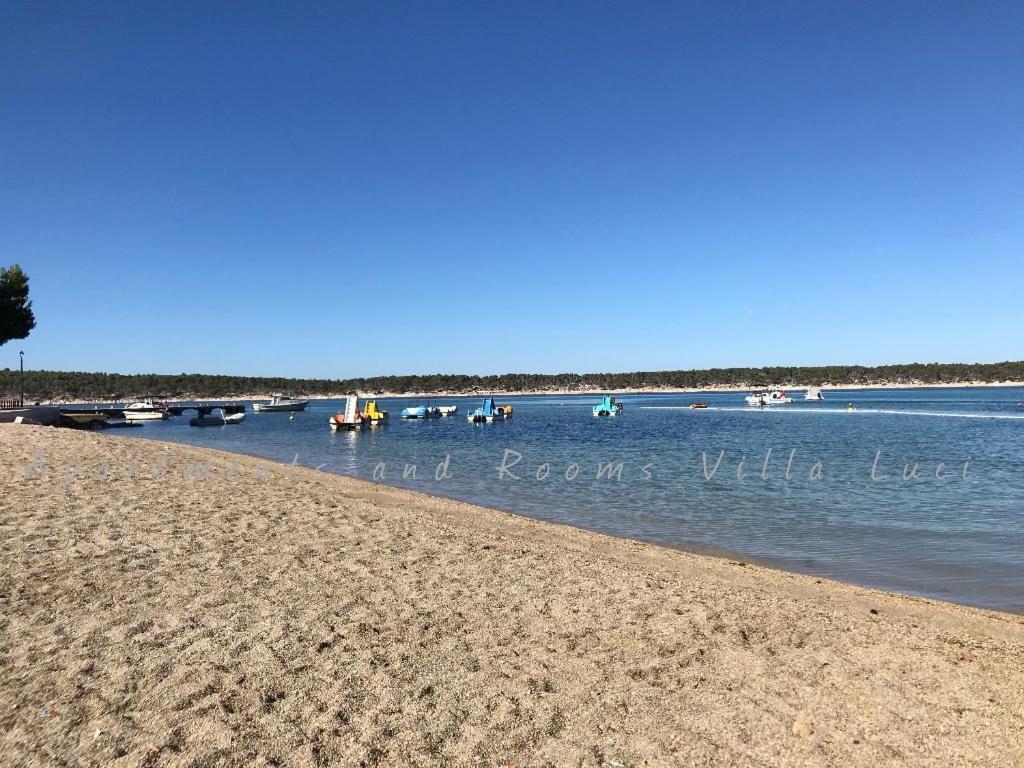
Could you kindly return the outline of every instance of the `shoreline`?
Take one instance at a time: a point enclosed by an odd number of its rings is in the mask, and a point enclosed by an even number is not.
[[[365,485],[368,489],[398,491],[442,503],[458,504],[500,516],[562,528],[626,543],[654,547],[670,552],[727,562],[731,565],[753,566],[785,575],[814,579],[818,583],[828,583],[903,598],[949,605],[1019,618],[1024,622],[1024,606],[1019,610],[998,608],[938,598],[919,593],[898,591],[830,577],[795,568],[782,559],[766,558],[714,545],[697,542],[677,544],[603,532],[564,522],[542,519],[501,507],[488,505],[455,496],[448,496],[420,489],[413,489],[365,478],[358,475],[332,471],[268,458],[255,453],[245,453],[145,437],[103,433],[102,437],[113,440],[140,441],[157,445],[183,446],[210,453],[226,461],[239,457],[258,462],[265,462],[282,473],[300,469]]]
[[[99,434],[106,439],[185,447],[211,454],[223,460],[242,458],[258,462],[265,462],[281,472],[304,470],[364,485],[371,489],[386,489],[410,494],[443,503],[453,503],[520,520],[561,527],[618,541],[659,548],[668,551],[729,562],[734,565],[750,565],[784,574],[802,577],[909,599],[922,600],[1018,617],[1024,620],[1024,605],[1020,610],[999,608],[944,599],[914,592],[893,590],[852,581],[848,581],[796,568],[780,558],[762,557],[715,545],[692,541],[682,544],[603,532],[564,522],[543,519],[502,507],[492,506],[456,496],[450,496],[369,479],[356,475],[273,459],[254,453],[247,453],[154,438],[104,432]]]
[[[593,388],[464,392],[445,391],[431,392],[358,392],[360,399],[462,398],[553,396],[596,396],[605,394],[628,395],[654,394],[659,395],[684,394],[747,393],[760,389],[774,389],[800,391],[808,389],[807,383],[765,387],[738,385],[725,385],[694,389],[662,388],[626,388],[615,390]],[[972,381],[953,383],[925,383],[917,382],[835,385],[827,384],[820,387],[823,392],[836,391],[865,391],[891,389],[896,390],[977,388],[1024,388],[1024,382],[1011,381],[997,382]],[[269,400],[269,393],[222,396],[183,396],[168,399],[174,402],[234,401],[245,402]],[[39,401],[40,405],[54,406],[123,403],[129,401],[52,399]],[[345,398],[349,393],[292,393],[299,397],[311,400],[336,400]]]
[[[593,532],[270,460],[179,444],[67,430],[2,425],[0,458],[16,471],[0,476],[0,537],[8,566],[0,576],[0,697],[14,705],[0,713],[0,762],[152,764],[241,762],[250,764],[527,765],[754,764],[758,765],[1015,764],[1024,746],[1024,620],[1018,615],[891,593]],[[69,467],[106,469],[68,476]]]
[[[462,397],[485,397],[574,396],[584,396],[610,394],[620,395],[654,394],[662,395],[684,394],[747,393],[759,390],[771,389],[803,391],[809,387],[806,383],[776,386],[724,385],[693,389],[665,388],[626,388],[615,390],[591,388],[581,389],[524,390],[471,393],[442,392],[438,393],[359,393],[360,398]],[[1024,382],[970,382],[929,384],[925,383],[826,385],[820,387],[823,392],[894,389],[900,390],[913,389],[999,388],[1024,388]],[[322,399],[334,399],[345,395],[330,395]],[[310,399],[321,399],[320,395],[310,395]]]

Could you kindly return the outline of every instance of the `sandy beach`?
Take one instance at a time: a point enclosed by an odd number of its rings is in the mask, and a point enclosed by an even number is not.
[[[1024,766],[1024,617],[874,591],[726,559],[684,553],[296,467],[198,448],[59,429],[0,425],[0,562],[0,765],[228,766],[647,766],[674,765],[810,766]]]

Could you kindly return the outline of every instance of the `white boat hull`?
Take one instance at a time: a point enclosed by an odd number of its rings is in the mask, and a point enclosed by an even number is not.
[[[755,407],[789,404],[793,403],[793,398],[786,396],[767,394],[756,394],[745,397],[748,406]]]
[[[131,421],[163,420],[168,418],[168,414],[163,411],[138,411],[124,410],[124,420]]]
[[[366,424],[361,420],[353,422],[348,422],[340,423],[333,418],[328,421],[332,432],[356,430],[362,429]],[[382,421],[377,422],[371,422],[370,425],[375,426],[379,423],[385,423]]]

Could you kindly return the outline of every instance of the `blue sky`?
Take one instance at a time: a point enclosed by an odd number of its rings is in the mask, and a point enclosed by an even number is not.
[[[1012,2],[539,3],[372,2],[319,8],[281,3],[3,3],[0,14],[0,263],[20,262],[29,273],[39,326],[29,339],[0,347],[0,366],[16,367],[19,348],[32,368],[178,373],[183,371],[333,377],[397,373],[611,371],[749,365],[1021,360],[1024,265],[1024,4]]]

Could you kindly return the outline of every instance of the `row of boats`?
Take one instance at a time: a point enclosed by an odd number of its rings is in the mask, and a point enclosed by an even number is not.
[[[329,419],[331,431],[356,429],[381,425],[387,422],[390,413],[378,407],[376,400],[369,400],[360,408],[358,395],[345,397],[345,407]],[[189,422],[191,426],[224,426],[241,423],[246,417],[244,403],[186,406],[197,413]],[[166,403],[147,396],[123,407],[123,426],[136,426],[141,422],[166,419],[181,412],[181,405],[172,411]],[[513,413],[512,405],[497,405],[493,397],[486,397],[480,406],[469,411],[466,419],[472,423],[487,423],[510,418]],[[252,402],[253,412],[301,412],[309,406],[309,400],[298,399],[276,392],[266,401]],[[401,418],[411,420],[451,417],[457,414],[458,406],[427,404],[402,408]],[[765,390],[746,395],[745,402],[752,407],[765,407],[793,403],[794,399],[785,390]],[[623,404],[613,395],[606,395],[592,409],[594,417],[614,417],[623,413]],[[97,419],[107,419],[101,412],[78,411],[62,413],[68,420],[83,426],[94,426]],[[809,387],[803,398],[808,401],[823,400],[820,387]],[[708,403],[693,402],[691,408],[708,408]]]
[[[191,426],[224,426],[241,423],[246,418],[245,405],[241,403],[210,404],[189,406],[172,406],[153,397],[143,397],[120,408],[101,410],[63,410],[60,417],[67,425],[82,427],[97,427],[140,426],[145,422],[166,420],[187,410],[194,410],[197,414],[188,421]],[[251,404],[254,412],[273,411],[295,412],[305,410],[310,401],[295,399],[276,392],[268,401],[257,401]]]
[[[369,426],[377,426],[386,422],[388,418],[388,412],[378,409],[375,399],[367,401],[364,407],[360,410],[357,396],[348,396],[344,410],[337,413],[328,421],[332,431],[351,429],[358,429]],[[510,419],[513,414],[513,405],[497,405],[493,397],[483,398],[481,405],[467,413],[467,420],[471,423],[487,423]],[[401,413],[402,419],[424,419],[447,416],[454,416],[457,412],[457,405],[442,406],[422,405],[404,408]],[[611,395],[606,395],[601,402],[593,407],[593,416],[598,417],[618,416],[623,410],[623,404]]]
[[[353,395],[346,397],[344,409],[333,415],[329,420],[329,426],[332,431],[360,429],[366,427],[380,426],[389,420],[389,412],[378,407],[376,400],[368,400],[360,409],[358,396]],[[510,405],[496,405],[493,398],[484,398],[482,404],[468,413],[467,420],[472,423],[483,423],[511,418],[514,408]],[[457,405],[420,405],[403,408],[400,415],[404,419],[413,420],[455,416],[458,411]]]
[[[209,406],[199,405],[193,408],[198,414],[189,421],[190,426],[224,426],[241,423],[245,418],[245,406],[241,404],[230,404],[222,406]],[[156,401],[154,398],[145,398],[128,405],[124,409],[124,419],[129,422],[168,419],[172,414],[166,403]],[[291,413],[303,411],[308,407],[309,400],[296,399],[281,393],[273,393],[268,401],[254,401],[252,407],[254,412],[287,412]]]
[[[376,426],[386,422],[388,418],[388,412],[379,410],[375,400],[368,401],[363,409],[359,409],[357,396],[349,396],[346,400],[346,407],[328,421],[333,432],[342,429],[357,429],[367,426]],[[473,423],[485,423],[510,418],[513,412],[512,405],[496,405],[493,397],[483,398],[482,405],[469,412],[467,420]],[[456,405],[443,406],[421,405],[403,408],[401,412],[402,419],[426,419],[445,416],[454,416],[458,410]],[[766,390],[749,394],[745,399],[749,406],[760,407],[793,403],[794,399],[784,390]],[[615,417],[623,412],[625,406],[613,395],[605,395],[600,403],[593,406],[592,412],[595,417]],[[808,401],[819,401],[824,399],[820,387],[808,387],[804,399]],[[707,403],[692,403],[690,408],[708,408]]]
[[[165,420],[172,415],[167,404],[150,397],[145,397],[123,407],[124,420],[131,421]],[[296,412],[305,410],[309,403],[309,400],[299,400],[276,392],[268,402],[258,401],[252,403],[253,412]],[[195,408],[202,415],[205,410],[207,415],[213,410],[230,410],[231,406],[225,408],[199,406]],[[232,415],[240,414],[244,417],[244,409]],[[242,420],[236,419],[232,423]]]

